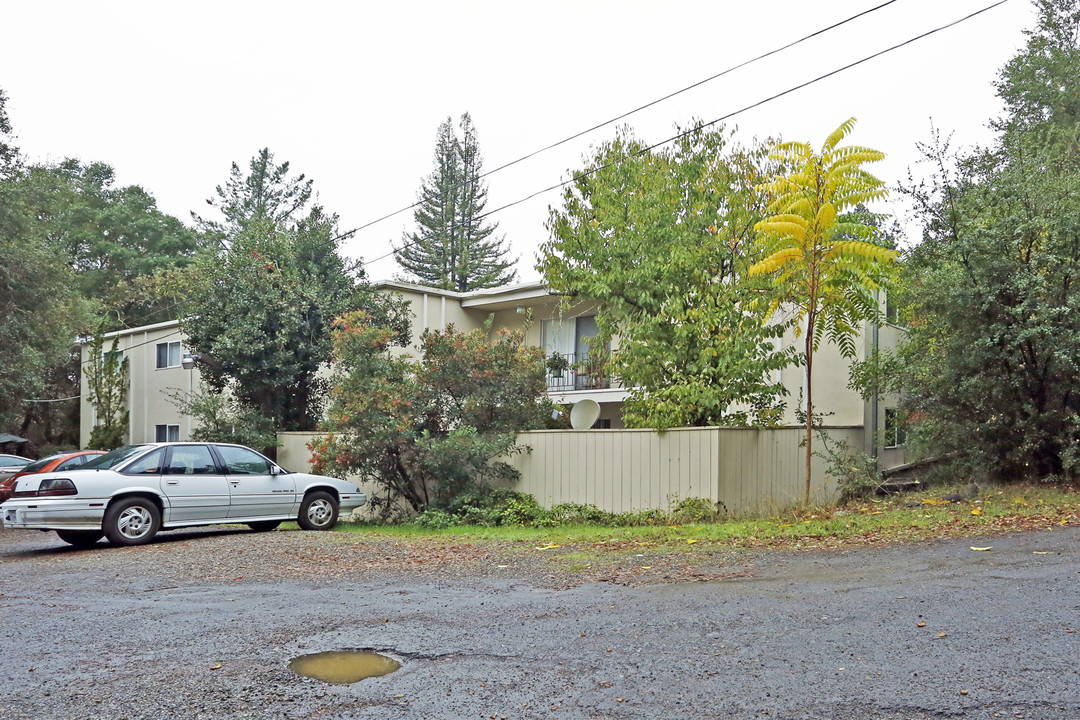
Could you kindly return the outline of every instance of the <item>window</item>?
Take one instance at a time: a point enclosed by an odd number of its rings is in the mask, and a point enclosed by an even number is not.
[[[155,426],[155,442],[176,442],[180,440],[179,433],[179,424],[160,424]]]
[[[204,445],[173,446],[168,468],[169,474],[199,475],[204,474],[213,474],[217,472],[216,463],[208,447]]]
[[[180,341],[172,341],[174,342],[159,343],[156,345],[157,355],[156,367],[159,369],[180,367],[181,363],[181,345]]]
[[[886,305],[885,316],[886,322],[894,324],[898,323],[898,311],[896,306],[892,300],[891,296],[886,295]]]
[[[78,455],[64,461],[54,469],[57,471],[69,470],[75,468],[80,467],[92,457],[91,455]]]
[[[124,474],[134,475],[139,474],[160,474],[162,462],[164,455],[164,449],[158,449],[135,461],[123,470]]]
[[[608,345],[592,347],[592,343],[599,331],[595,315],[585,315],[574,318],[542,320],[542,344],[548,358],[547,369],[547,384],[549,390],[579,390],[593,388],[605,388],[609,386],[605,368],[608,357]]]
[[[110,367],[112,373],[119,374],[123,372],[125,364],[125,351],[121,350],[111,351],[103,351],[101,357],[101,366],[102,371],[107,371]]]
[[[226,473],[232,475],[240,474],[249,475],[270,475],[270,462],[260,455],[245,448],[233,446],[216,446],[226,465]]]
[[[905,445],[906,441],[906,432],[903,426],[903,417],[900,411],[896,408],[885,408],[885,427],[884,431],[885,435],[884,442],[886,447],[901,447]]]

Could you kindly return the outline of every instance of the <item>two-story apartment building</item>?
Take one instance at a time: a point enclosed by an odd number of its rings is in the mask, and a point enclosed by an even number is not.
[[[412,314],[412,347],[417,350],[423,329],[444,329],[451,325],[464,332],[481,327],[493,315],[495,328],[525,329],[527,342],[544,348],[549,357],[558,354],[566,363],[549,363],[547,370],[548,393],[556,403],[571,405],[585,399],[596,401],[601,409],[597,427],[622,428],[622,406],[629,392],[604,367],[606,349],[591,347],[589,341],[597,332],[595,305],[583,301],[568,308],[540,282],[463,293],[390,280],[377,285],[379,292],[396,293],[409,301]],[[118,338],[118,349],[129,359],[130,376],[128,440],[138,442],[186,439],[192,430],[191,421],[168,398],[172,391],[190,392],[199,385],[199,368],[185,369],[181,361],[187,352],[178,322],[173,321],[111,333],[107,339]],[[883,468],[903,461],[897,435],[885,439],[887,420],[894,404],[878,398],[865,401],[847,386],[849,361],[841,356],[836,346],[825,344],[815,356],[815,411],[825,414],[828,425],[864,428],[864,450],[877,452]],[[855,341],[859,358],[869,356],[875,345],[889,347],[896,345],[898,329],[889,325],[871,326]],[[785,424],[796,425],[797,402],[805,382],[803,367],[786,367],[779,376],[790,392]],[[84,446],[95,421],[91,404],[82,402],[81,437]],[[791,334],[781,341],[787,344],[802,343]],[[84,345],[84,363],[90,347]]]

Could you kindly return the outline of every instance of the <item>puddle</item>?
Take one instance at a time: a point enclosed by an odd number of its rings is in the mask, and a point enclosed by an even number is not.
[[[289,663],[289,668],[296,674],[332,684],[347,684],[354,683],[366,678],[386,675],[399,669],[402,665],[392,658],[369,651],[328,651],[293,658]]]

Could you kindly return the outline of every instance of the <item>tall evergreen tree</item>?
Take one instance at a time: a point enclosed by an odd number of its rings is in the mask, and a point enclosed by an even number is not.
[[[214,233],[223,238],[236,236],[255,220],[268,219],[276,226],[292,226],[301,221],[313,194],[312,181],[302,174],[296,177],[289,177],[289,161],[275,165],[273,153],[264,147],[249,161],[249,171],[246,175],[234,161],[231,166],[230,176],[224,188],[219,184],[215,189],[216,198],[207,199],[207,203],[219,210],[226,222],[208,220],[193,212],[191,214],[199,229]]]
[[[401,247],[395,248],[396,259],[409,276],[423,284],[458,291],[501,286],[514,281],[516,273],[507,257],[509,251],[505,237],[494,236],[499,224],[484,222],[484,208],[487,202],[487,189],[482,179],[482,161],[476,129],[469,114],[465,112],[460,120],[458,137],[450,116],[438,127],[433,173],[422,181],[418,206],[414,213],[417,230],[403,235]]]

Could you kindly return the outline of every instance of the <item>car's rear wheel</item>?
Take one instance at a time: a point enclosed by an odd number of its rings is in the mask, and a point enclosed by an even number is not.
[[[139,496],[115,502],[106,510],[104,522],[104,533],[112,544],[126,546],[143,544],[149,542],[159,530],[161,522],[159,509],[153,501]]]
[[[301,505],[298,520],[300,527],[306,530],[327,530],[333,527],[337,522],[339,506],[337,499],[329,493],[322,491],[315,491],[306,495]]]
[[[76,547],[85,548],[92,546],[105,535],[103,531],[62,530],[58,530],[57,533],[60,539],[65,542]]]
[[[281,521],[258,521],[247,523],[247,524],[250,529],[256,532],[263,532],[272,531],[280,525]]]

